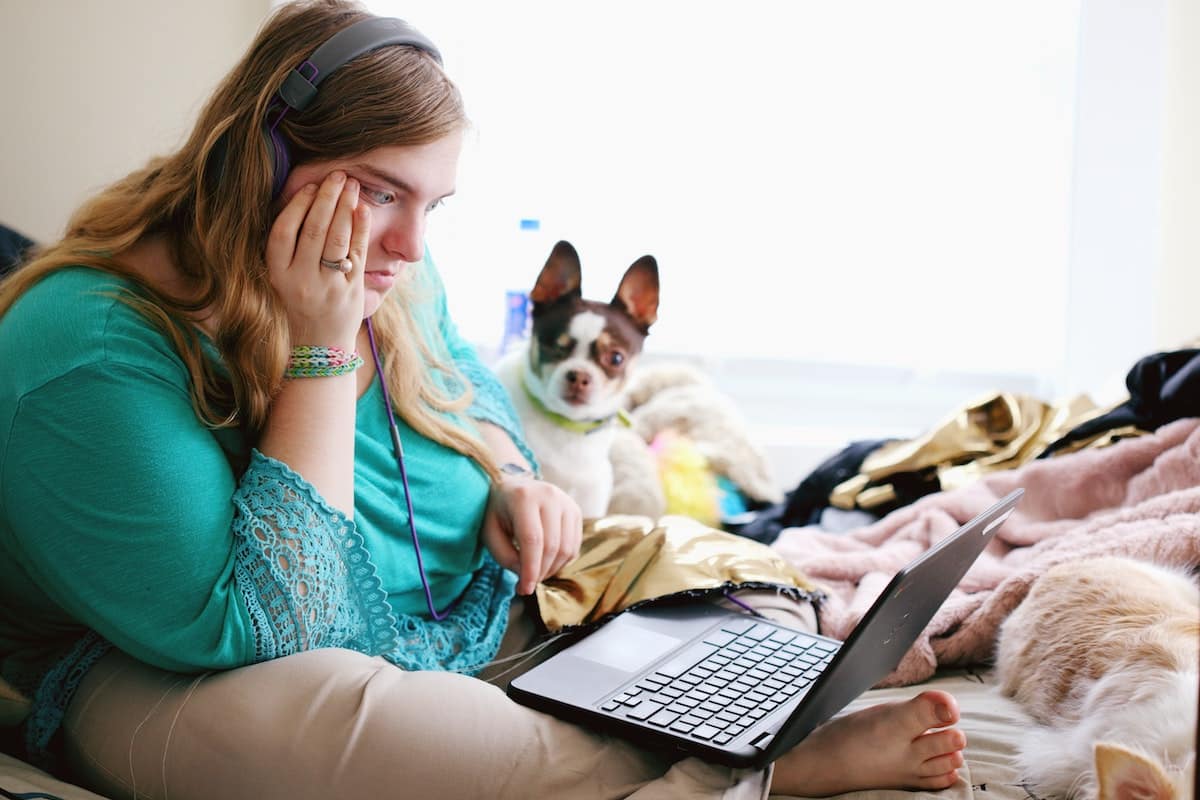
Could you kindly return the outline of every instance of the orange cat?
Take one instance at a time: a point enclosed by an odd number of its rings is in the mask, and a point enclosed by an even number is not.
[[[1027,597],[1001,626],[995,663],[1002,691],[1017,700],[1038,724],[1019,750],[1022,773],[1040,793],[1061,797],[1109,800],[1162,800],[1192,797],[1195,765],[1200,652],[1200,590],[1189,574],[1126,558],[1106,557],[1058,565],[1037,580]]]

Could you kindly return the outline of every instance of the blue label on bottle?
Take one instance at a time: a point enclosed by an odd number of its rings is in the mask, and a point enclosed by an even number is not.
[[[531,319],[531,307],[528,292],[509,290],[506,294],[506,310],[504,332],[500,348],[500,354],[504,353],[511,347],[527,338]]]

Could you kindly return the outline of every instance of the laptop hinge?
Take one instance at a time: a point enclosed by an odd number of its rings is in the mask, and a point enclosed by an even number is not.
[[[762,751],[766,750],[768,745],[775,736],[775,732],[773,731],[767,730],[758,735],[754,740],[750,742],[751,746]]]

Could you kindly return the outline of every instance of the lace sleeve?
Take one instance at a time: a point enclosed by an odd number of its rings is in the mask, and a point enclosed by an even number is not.
[[[252,620],[257,662],[320,647],[345,647],[375,656],[396,648],[399,634],[375,567],[353,522],[319,496],[314,488],[283,463],[254,451],[248,468],[234,494],[235,582]]]

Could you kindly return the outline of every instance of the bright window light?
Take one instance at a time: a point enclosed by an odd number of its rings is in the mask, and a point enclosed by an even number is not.
[[[406,18],[436,41],[464,95],[473,126],[461,167],[458,194],[430,220],[429,246],[442,269],[461,332],[486,349],[501,341],[505,291],[530,288],[553,242],[572,240],[583,258],[585,296],[609,299],[624,269],[644,252],[657,256],[663,283],[659,320],[647,344],[651,352],[1040,374],[1058,367],[1063,349],[1079,0],[908,0],[684,2],[618,0],[602,3],[370,0],[372,11]]]

